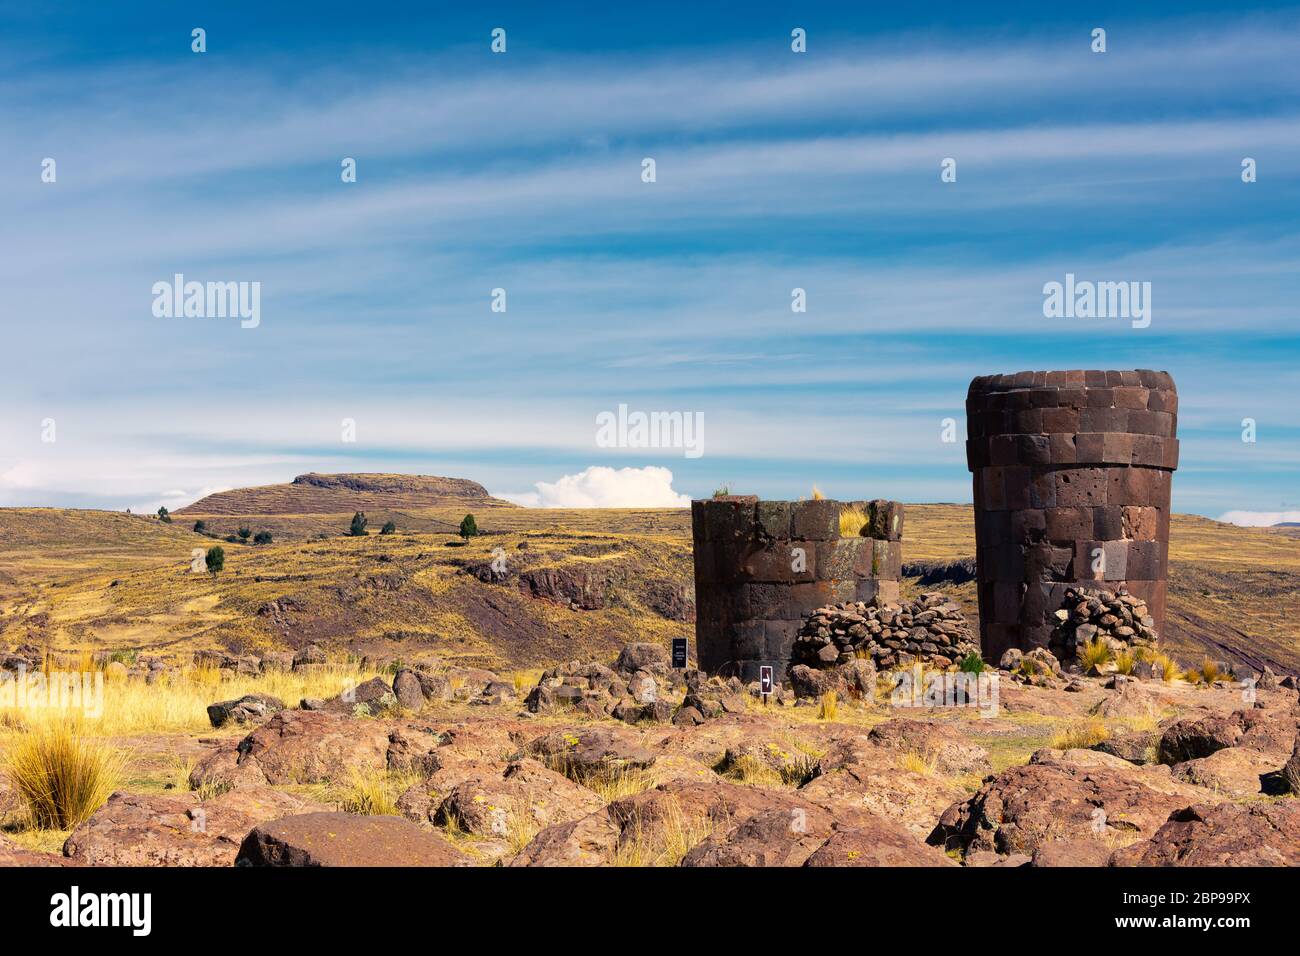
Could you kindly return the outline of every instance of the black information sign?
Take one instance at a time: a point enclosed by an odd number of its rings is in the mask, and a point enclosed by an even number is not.
[[[672,668],[683,669],[687,667],[687,645],[688,643],[686,638],[674,638],[672,641]]]

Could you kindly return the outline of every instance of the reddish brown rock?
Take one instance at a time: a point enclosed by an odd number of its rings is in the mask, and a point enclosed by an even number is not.
[[[548,769],[536,761],[525,759],[513,762],[500,771],[474,773],[455,786],[441,802],[434,814],[434,823],[456,823],[464,831],[480,835],[504,837],[520,825],[538,828],[581,818],[604,807],[604,803],[595,793]]]
[[[282,711],[240,741],[234,750],[222,747],[202,760],[190,776],[192,787],[213,781],[238,786],[262,783],[275,785],[313,783],[346,780],[356,773],[386,770],[390,731],[383,722],[318,711]]]
[[[1153,770],[1136,767],[1112,756],[1090,751],[1068,752],[1100,763],[1093,767],[1053,757],[1050,751],[1035,755],[1039,762],[1008,769],[984,784],[974,796],[947,809],[927,841],[932,844],[966,851],[989,850],[1002,854],[1017,853],[1033,854],[1044,844],[1060,840],[1130,840],[1153,834],[1173,810],[1204,796],[1204,791],[1173,780]],[[1099,765],[1106,760],[1123,766]]]
[[[248,834],[239,849],[235,865],[262,866],[440,867],[466,865],[469,860],[445,839],[431,830],[400,817],[380,816],[361,816],[335,812],[321,812],[291,816],[259,825]]]
[[[811,854],[804,865],[810,867],[880,867],[903,866],[911,867],[954,866],[955,862],[935,848],[926,846],[905,830],[882,820],[877,820],[866,825],[861,823],[835,831],[824,844]]]
[[[55,867],[69,865],[73,862],[53,853],[25,849],[7,837],[0,836],[0,867]]]
[[[235,860],[240,844],[250,829],[260,823],[293,814],[327,809],[321,804],[265,787],[235,789],[203,802],[194,792],[171,795],[115,792],[106,803],[70,835],[64,845],[64,854],[78,864],[117,866],[230,866]]]
[[[1274,802],[1198,804],[1175,811],[1150,839],[1115,852],[1110,859],[1113,866],[1300,866],[1300,802],[1283,800]]]

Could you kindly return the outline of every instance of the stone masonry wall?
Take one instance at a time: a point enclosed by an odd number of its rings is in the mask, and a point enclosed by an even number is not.
[[[1171,479],[1178,462],[1176,387],[1167,372],[1078,370],[1025,372],[974,378],[966,402],[968,429],[967,455],[973,482],[981,640],[986,659],[998,660],[1005,649],[1048,647],[1057,611],[1071,585],[1114,588],[1122,585],[1148,605],[1158,633],[1164,625]]]
[[[838,518],[845,503],[830,500],[762,501],[752,496],[725,496],[691,502],[696,594],[696,654],[701,668],[711,673],[734,674],[747,682],[758,678],[760,665],[773,665],[777,679],[783,678],[801,622],[818,607],[876,597],[896,602],[901,568],[902,505],[896,501],[854,502],[871,516],[860,537],[841,538]]]

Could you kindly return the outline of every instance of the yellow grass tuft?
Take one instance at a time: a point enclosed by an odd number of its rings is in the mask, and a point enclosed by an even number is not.
[[[395,801],[415,782],[412,774],[384,772],[363,773],[358,772],[353,775],[340,802],[341,809],[345,812],[361,815],[401,816]]]
[[[709,837],[717,825],[707,814],[686,814],[675,798],[665,802],[662,810],[652,823],[645,823],[639,818],[630,821],[625,828],[613,861],[615,866],[634,867],[677,867],[688,851]]]
[[[1117,673],[1130,676],[1138,659],[1134,650],[1126,649],[1114,655],[1113,661],[1116,667]]]
[[[901,754],[898,760],[899,767],[906,771],[917,773],[924,776],[933,776],[937,768],[937,753],[923,753],[914,749]]]
[[[69,830],[80,824],[106,802],[121,777],[127,758],[121,751],[93,741],[81,734],[76,723],[66,720],[29,731],[12,744],[6,760],[7,775],[20,799],[32,829]]]
[[[1170,683],[1182,675],[1181,667],[1167,653],[1160,651],[1154,651],[1149,653],[1148,659],[1153,665],[1163,681]]]
[[[812,488],[812,500],[825,500],[825,496],[815,484]]]
[[[831,721],[836,719],[838,712],[838,694],[834,691],[828,691],[821,696],[818,714],[818,720]]]
[[[1070,727],[1052,738],[1050,745],[1053,749],[1063,750],[1078,749],[1088,749],[1110,738],[1110,730],[1100,718],[1093,718]]]
[[[1094,666],[1099,666],[1110,662],[1113,657],[1111,649],[1106,642],[1098,638],[1094,638],[1079,649],[1078,654],[1082,668],[1086,671]]]
[[[865,511],[859,507],[853,506],[846,506],[839,512],[839,527],[841,537],[855,538],[860,536],[861,529],[865,526],[869,518]]]

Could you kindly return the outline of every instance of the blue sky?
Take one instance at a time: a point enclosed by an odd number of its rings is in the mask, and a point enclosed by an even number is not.
[[[498,5],[459,12],[412,5],[313,4],[310,12],[226,3],[0,4],[0,318],[6,360],[0,387],[0,505],[177,506],[217,488],[282,481],[304,471],[391,470],[466,476],[532,503],[659,501],[708,494],[721,483],[774,498],[807,495],[814,482],[830,496],[970,501],[962,444],[942,442],[943,419],[958,421],[971,376],[1030,368],[1151,367],[1172,372],[1181,392],[1182,465],[1173,484],[1177,511],[1300,513],[1300,8],[1227,4],[760,4],[718,11],[670,4],[593,14],[575,5]],[[1044,318],[1042,286],[1069,273],[1085,279],[1152,282],[1152,322]],[[227,318],[155,318],[151,286],[180,272],[189,279],[261,283],[261,325],[250,330]],[[595,417],[620,406],[704,415],[703,453],[598,446]],[[341,158],[357,159],[357,183],[340,182]],[[207,29],[207,53],[191,53],[191,28]],[[942,158],[957,159],[957,183],[939,181]],[[1090,52],[1092,28],[1107,29],[1107,53]],[[492,28],[507,30],[506,54],[490,53]],[[790,51],[792,28],[807,30],[808,53]],[[1242,157],[1257,160],[1258,182],[1241,182]],[[807,313],[790,310],[794,287],[807,290]],[[506,289],[507,312],[490,311],[492,289]],[[1258,441],[1242,443],[1242,419],[1257,420]],[[643,158],[656,160],[657,182],[641,182]],[[57,182],[41,182],[44,158],[56,159]],[[356,442],[342,442],[342,419],[355,420]]]

